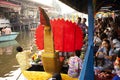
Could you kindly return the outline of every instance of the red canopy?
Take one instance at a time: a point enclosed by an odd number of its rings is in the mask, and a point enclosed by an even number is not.
[[[50,21],[52,29],[54,40],[55,51],[56,50],[58,50],[64,52],[71,52],[76,50],[80,50],[83,44],[83,35],[82,31],[78,25],[75,25],[77,24],[70,22],[72,21],[66,21],[62,19],[57,19],[59,20],[52,20]],[[44,31],[43,33],[44,29],[44,25],[39,25],[37,29],[36,30],[36,35],[35,33],[36,39],[36,44],[40,50],[44,49]]]

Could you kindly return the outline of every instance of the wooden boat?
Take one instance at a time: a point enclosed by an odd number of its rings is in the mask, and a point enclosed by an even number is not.
[[[4,47],[13,46],[19,45],[17,41],[15,40],[10,40],[12,41],[8,41],[0,42],[0,47]]]
[[[11,34],[3,35],[0,36],[0,42],[6,41],[15,40],[19,33],[20,32],[12,32]]]
[[[22,71],[22,72],[25,78],[26,76],[27,80],[47,80],[52,77],[52,74],[46,72],[40,71]],[[62,80],[78,80],[78,78],[73,78],[69,76],[66,74],[61,74]]]
[[[41,11],[44,15],[40,17],[42,17],[43,18],[41,22],[42,23],[47,22],[47,24],[46,24],[47,26],[44,26],[44,50],[41,55],[41,58],[44,69],[44,71],[27,71],[25,68],[29,67],[29,63],[27,64],[26,64],[28,60],[26,59],[27,60],[22,59],[21,55],[23,54],[18,54],[16,58],[17,58],[18,62],[21,66],[20,66],[22,74],[28,79],[26,80],[47,80],[52,77],[53,74],[56,73],[60,73],[62,65],[59,59],[59,53],[58,55],[59,51],[58,53],[56,49],[55,51],[53,44],[54,46],[54,44],[53,40],[54,42],[51,32],[51,27],[50,25],[48,16],[45,16],[47,15],[43,9],[41,7],[40,9],[40,13]],[[73,78],[66,74],[63,74],[61,73],[62,80],[78,80],[78,78]],[[39,33],[41,31],[37,32]],[[37,34],[40,35],[41,35],[41,34]],[[36,38],[38,41],[37,37]],[[22,62],[23,61],[25,62]],[[23,66],[24,65],[26,66]]]

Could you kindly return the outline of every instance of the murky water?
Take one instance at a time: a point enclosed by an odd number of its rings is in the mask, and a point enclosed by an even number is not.
[[[34,53],[37,49],[34,41],[35,40],[34,35],[35,32],[33,31],[28,31],[24,32],[20,32],[20,33],[16,39],[16,40],[5,42],[0,42],[0,77],[3,77],[8,76],[4,74],[9,74],[9,72],[14,70],[18,69],[18,64],[16,58],[16,52],[17,54],[16,49],[17,46],[21,46],[25,49],[28,50],[26,49],[30,49],[31,44],[33,47],[33,49]]]

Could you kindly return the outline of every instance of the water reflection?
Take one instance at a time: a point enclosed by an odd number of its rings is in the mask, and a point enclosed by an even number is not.
[[[36,50],[36,45],[34,43],[35,38],[34,40],[34,33],[36,32],[31,31],[33,32],[20,32],[20,33],[16,39],[17,40],[5,42],[0,43],[0,77],[6,77],[4,75],[10,72],[11,71],[15,70],[19,67],[13,67],[17,65],[18,65],[18,64],[15,57],[17,52],[16,51],[16,47],[19,45],[23,47],[25,49],[30,49],[31,44],[33,46],[33,50],[36,51],[37,49]]]
[[[9,47],[0,48],[0,52],[1,54],[0,55],[3,55],[4,52],[6,55],[11,55],[13,51],[13,46],[7,46]]]
[[[19,45],[17,41],[15,40],[11,40],[13,41],[1,42],[0,43],[0,55],[4,54],[3,53],[7,55],[11,55],[13,52],[13,47]]]

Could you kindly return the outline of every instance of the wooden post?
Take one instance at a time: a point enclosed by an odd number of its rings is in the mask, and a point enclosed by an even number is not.
[[[88,25],[89,23],[88,28],[88,49],[86,53],[85,59],[83,65],[85,67],[82,68],[79,80],[94,80],[94,64],[93,49],[93,43],[94,29],[94,20],[93,13],[94,15],[93,10],[93,0],[88,0]]]

